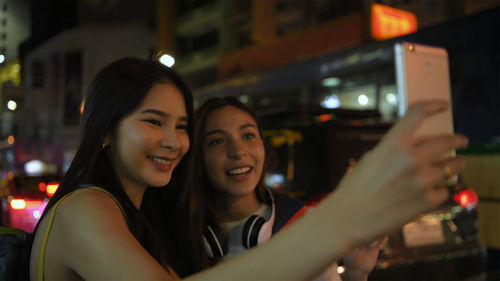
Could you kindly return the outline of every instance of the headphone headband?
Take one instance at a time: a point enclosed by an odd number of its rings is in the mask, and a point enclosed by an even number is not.
[[[267,205],[271,206],[271,215],[268,220],[256,214],[251,215],[245,222],[244,224],[241,238],[243,246],[248,249],[263,243],[269,240],[272,234],[272,229],[275,219],[275,208],[274,197],[270,189],[265,188],[266,192]],[[224,236],[217,226],[208,226],[207,224],[203,237],[204,242],[207,253],[210,258],[221,257],[228,253],[227,244],[224,239],[219,239]]]

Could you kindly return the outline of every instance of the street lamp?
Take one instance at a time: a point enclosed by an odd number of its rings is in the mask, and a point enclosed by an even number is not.
[[[173,66],[175,62],[175,59],[171,56],[167,54],[163,54],[159,59],[161,63],[169,67]]]
[[[17,106],[17,103],[15,101],[11,100],[10,99],[7,103],[7,108],[11,110],[12,111],[16,110]]]

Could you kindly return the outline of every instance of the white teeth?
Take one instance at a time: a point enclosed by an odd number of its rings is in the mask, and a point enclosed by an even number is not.
[[[246,173],[250,171],[252,169],[249,167],[243,167],[241,168],[237,168],[229,171],[227,172],[231,175],[238,175]]]
[[[172,161],[171,160],[167,160],[160,158],[154,157],[150,157],[150,159],[154,160],[152,161],[163,165],[166,165],[171,164]]]

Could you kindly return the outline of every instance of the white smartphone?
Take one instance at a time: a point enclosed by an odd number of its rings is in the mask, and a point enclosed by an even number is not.
[[[399,106],[398,110],[399,116],[403,116],[406,112],[408,107],[417,102],[428,100],[442,100],[451,104],[451,94],[447,51],[443,48],[418,44],[407,42],[395,43],[395,67]],[[451,105],[449,109],[426,119],[416,132],[417,135],[424,136],[428,136],[444,134],[451,134],[454,132]],[[456,176],[454,179],[450,179],[449,184],[456,182]],[[455,155],[455,151],[451,151],[448,156]]]

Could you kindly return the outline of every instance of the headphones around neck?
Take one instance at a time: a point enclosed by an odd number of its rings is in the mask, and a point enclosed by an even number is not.
[[[249,249],[265,242],[271,238],[273,225],[275,218],[275,207],[274,198],[271,191],[265,187],[266,193],[267,204],[271,206],[271,215],[268,221],[262,216],[255,214],[251,215],[244,223],[242,234],[242,243],[245,248]],[[203,239],[207,253],[210,258],[221,257],[227,254],[228,250],[228,246],[224,239],[219,238],[225,236],[218,226],[213,226],[207,225],[203,234]]]

